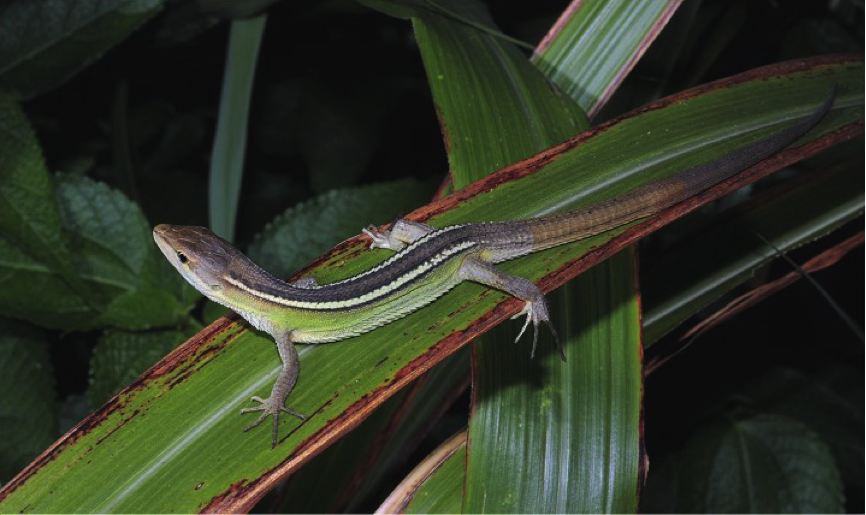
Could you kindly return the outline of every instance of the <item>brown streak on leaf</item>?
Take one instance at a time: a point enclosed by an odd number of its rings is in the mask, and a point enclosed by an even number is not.
[[[10,481],[4,485],[0,495],[0,502],[55,458],[58,454],[101,425],[113,414],[120,411],[126,406],[128,398],[134,395],[136,391],[147,387],[148,383],[176,369],[183,364],[202,347],[233,328],[231,324],[240,318],[236,315],[232,314],[218,320],[185,342],[154,365],[147,371],[110,399],[93,413],[73,427],[44,451]],[[133,414],[119,422],[101,441],[107,438],[139,413],[141,406]]]
[[[201,507],[199,511],[201,513],[218,513],[222,510],[212,508],[218,506],[227,500],[236,497],[250,487],[246,485],[246,481],[237,481],[239,482],[232,483],[224,493],[212,499],[208,504]]]

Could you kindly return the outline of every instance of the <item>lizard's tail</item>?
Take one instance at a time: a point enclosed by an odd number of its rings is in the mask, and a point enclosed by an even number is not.
[[[525,221],[533,235],[533,250],[539,250],[586,238],[639,219],[650,216],[687,199],[719,183],[782,150],[817,125],[832,107],[836,94],[835,84],[825,101],[807,117],[793,125],[726,155],[667,178],[644,185],[624,195],[560,214]]]

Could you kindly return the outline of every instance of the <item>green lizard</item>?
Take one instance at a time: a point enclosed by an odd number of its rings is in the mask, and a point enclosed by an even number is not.
[[[664,179],[640,187],[624,195],[575,210],[546,217],[512,221],[463,224],[440,228],[402,219],[383,232],[371,226],[362,231],[372,239],[371,247],[397,251],[389,259],[365,272],[339,282],[319,286],[311,277],[289,284],[264,271],[226,241],[204,227],[158,225],[153,232],[158,247],[181,274],[205,296],[236,311],[253,326],[273,336],[284,367],[268,398],[251,397],[259,406],[243,409],[241,413],[262,412],[244,431],[257,426],[269,416],[273,416],[272,445],[277,443],[279,414],[282,410],[303,420],[305,416],[283,405],[299,378],[299,359],[293,343],[327,343],[357,336],[398,319],[430,303],[464,280],[474,281],[506,292],[526,302],[519,315],[527,316],[517,340],[532,322],[534,330],[533,355],[541,322],[552,327],[542,291],[526,278],[507,275],[492,264],[588,237],[657,213],[694,195],[780,151],[814,127],[831,108],[835,95],[835,87],[823,104],[801,121],[732,153]],[[564,361],[565,353],[556,340]]]

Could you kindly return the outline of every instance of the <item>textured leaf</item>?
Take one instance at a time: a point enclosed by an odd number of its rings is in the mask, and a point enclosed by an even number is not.
[[[150,238],[150,228],[139,208],[122,194],[102,183],[78,175],[62,174],[57,176],[57,190],[58,204],[73,246],[83,262],[81,273],[94,283],[103,284],[105,288],[131,289],[144,269],[148,255],[152,253],[151,246],[140,244]]]
[[[20,248],[23,253],[59,272],[61,281],[71,281],[70,277],[74,275],[70,264],[72,260],[55,197],[53,181],[49,175],[37,139],[28,119],[18,104],[7,95],[0,95],[0,235],[10,243]],[[70,282],[69,287],[80,296],[82,287],[79,283]]]
[[[172,325],[184,320],[198,295],[165,261],[153,244],[150,225],[137,205],[120,193],[104,184],[79,176],[69,174],[58,176],[57,194],[66,227],[80,260],[80,275],[105,296],[105,308],[96,322],[101,325],[136,330]]]
[[[824,442],[814,433],[798,422],[782,416],[762,414],[749,417],[721,419],[690,438],[682,452],[669,462],[660,465],[656,477],[650,474],[648,509],[653,512],[734,513],[841,513],[844,507],[841,481],[831,453]]]
[[[197,295],[192,288],[175,273],[151,243],[152,239],[150,226],[138,207],[120,193],[100,183],[75,175],[63,175],[58,182],[58,195],[67,228],[82,259],[82,277],[110,292],[107,296],[109,301],[99,320],[99,324],[134,330],[174,324],[184,319]]]
[[[3,428],[3,437],[0,441],[0,481],[5,483],[32,460],[58,436],[58,426],[53,373],[47,350],[47,345],[43,334],[35,329],[0,318],[0,422]]]
[[[811,376],[792,369],[774,369],[743,390],[743,396],[764,411],[798,421],[820,436],[830,449],[847,485],[855,487],[863,484],[864,441],[861,430],[864,426],[864,409],[862,401],[862,390],[859,384],[862,377],[856,370],[842,365],[821,370]]]
[[[59,236],[69,241],[70,254],[69,261],[76,265],[73,271],[65,264],[59,269],[51,262],[40,261],[0,237],[3,256],[0,266],[3,287],[0,291],[0,304],[7,315],[23,318],[47,327],[67,329],[79,329],[110,326],[129,329],[144,329],[175,324],[185,318],[197,296],[192,288],[172,270],[151,243],[150,227],[138,207],[121,194],[105,185],[77,175],[59,175],[56,193],[63,231]],[[84,296],[67,283],[74,282],[87,285]]]
[[[57,86],[97,59],[109,49],[120,42],[161,9],[162,0],[93,0],[89,1],[61,0],[32,1],[26,0],[10,0],[0,4],[0,88],[20,98],[31,98]]]

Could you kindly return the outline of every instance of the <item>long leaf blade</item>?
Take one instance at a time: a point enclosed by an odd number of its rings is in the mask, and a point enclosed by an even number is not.
[[[594,117],[634,66],[680,5],[681,0],[638,2],[626,0],[586,0],[573,2],[564,12],[551,31],[539,45],[532,59],[542,72],[573,98],[586,110],[590,118]]]
[[[272,341],[245,329],[232,318],[220,320],[185,344],[61,439],[0,491],[0,511],[67,511],[236,511],[249,508],[264,492],[350,428],[394,392],[477,335],[518,311],[518,303],[474,285],[462,285],[424,310],[368,334],[336,344],[302,348],[301,381],[288,403],[311,416],[305,423],[283,420],[280,444],[272,451],[265,431],[240,432],[247,422],[236,414],[251,394],[266,394],[280,365]],[[506,264],[507,271],[539,281],[543,289],[550,289],[655,228],[745,182],[827,146],[862,134],[863,93],[863,58],[841,56],[765,68],[668,99],[643,112],[631,114],[494,175],[409,215],[439,225],[457,221],[518,218],[597,200],[723,154],[806,113],[821,101],[833,81],[841,86],[836,108],[800,147],[787,150],[722,185],[640,224]],[[360,236],[341,245],[309,269],[324,283],[367,269],[386,256],[367,250]],[[118,473],[117,456],[123,456],[123,471]],[[690,131],[677,130],[685,123]]]
[[[209,185],[209,216],[211,227],[215,232],[229,241],[233,240],[246,148],[248,116],[257,56],[265,26],[266,13],[252,18],[232,21],[223,87],[220,103],[220,112],[212,155]]]

